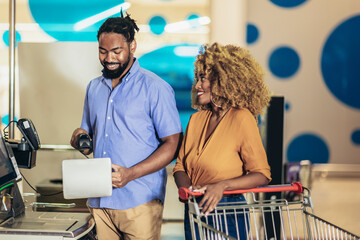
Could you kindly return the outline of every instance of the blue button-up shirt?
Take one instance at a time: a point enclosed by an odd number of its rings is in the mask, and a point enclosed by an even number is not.
[[[121,83],[113,89],[111,79],[107,79],[102,76],[92,80],[87,87],[81,128],[87,130],[92,137],[94,149],[94,158],[111,157],[111,162],[128,168],[141,162],[154,152],[159,146],[161,138],[182,132],[179,116],[176,106],[173,90],[170,85],[153,73],[140,67],[136,58],[130,70],[125,76]],[[114,188],[111,197],[91,198],[88,201],[89,206],[95,208],[126,209],[132,208],[158,198],[164,202],[167,173],[165,169],[156,172],[131,181],[122,188]]]

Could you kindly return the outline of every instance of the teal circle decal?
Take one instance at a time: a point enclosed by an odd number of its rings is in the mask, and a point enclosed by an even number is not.
[[[149,24],[151,32],[155,34],[155,35],[159,35],[163,33],[165,29],[166,24],[167,24],[165,19],[161,16],[154,16],[150,19]]]
[[[9,32],[8,30],[4,32],[3,35],[3,40],[6,46],[9,46]],[[21,36],[19,32],[17,31],[15,31],[15,47],[17,47],[17,42],[20,42],[21,40]]]
[[[29,0],[30,11],[35,22],[48,34],[59,41],[97,41],[96,35],[99,28],[106,18],[114,16],[120,16],[120,4],[125,2],[122,0],[117,1],[109,0],[50,0]]]

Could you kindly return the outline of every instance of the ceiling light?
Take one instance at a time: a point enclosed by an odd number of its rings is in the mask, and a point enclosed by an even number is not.
[[[121,9],[122,11],[126,11],[129,8],[131,4],[126,2],[112,8],[97,14],[82,20],[78,22],[74,25],[74,29],[75,31],[79,31],[96,23],[117,13],[120,13]]]
[[[182,21],[169,24],[168,23],[165,27],[165,31],[168,32],[174,32],[181,31],[186,29],[190,29],[197,26],[205,25],[210,23],[210,18],[205,16],[206,17],[201,17],[189,20]]]

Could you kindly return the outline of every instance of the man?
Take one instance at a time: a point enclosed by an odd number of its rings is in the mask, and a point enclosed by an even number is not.
[[[95,220],[98,239],[160,239],[160,234],[167,173],[164,167],[174,159],[179,146],[182,130],[172,88],[155,74],[140,67],[138,61],[134,56],[137,44],[134,38],[135,32],[139,30],[135,22],[129,15],[122,17],[110,18],[105,21],[98,31],[99,59],[104,68],[103,75],[92,80],[87,87],[81,128],[75,129],[70,142],[73,147],[77,148],[76,143],[79,133],[87,133],[92,139],[94,148],[94,158],[111,157],[113,171],[112,176],[113,189],[112,196],[99,198],[88,198],[88,205]],[[85,150],[83,154],[90,154],[90,150]]]

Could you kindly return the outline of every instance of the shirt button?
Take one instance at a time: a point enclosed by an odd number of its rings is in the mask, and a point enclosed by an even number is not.
[[[106,155],[106,152],[103,152],[104,155]]]
[[[111,98],[110,102],[112,103],[113,101]]]
[[[106,137],[108,137],[108,134],[105,134]]]
[[[110,117],[107,117],[107,119],[110,119]]]

